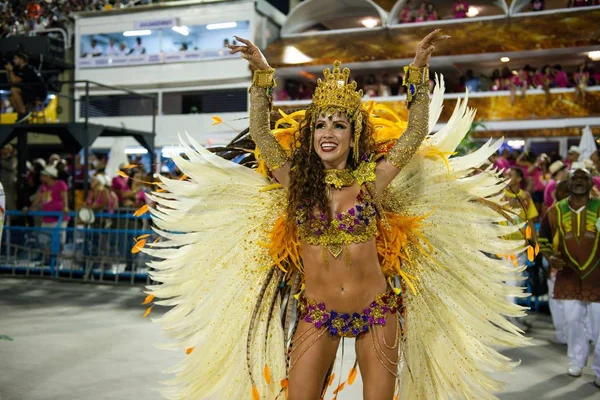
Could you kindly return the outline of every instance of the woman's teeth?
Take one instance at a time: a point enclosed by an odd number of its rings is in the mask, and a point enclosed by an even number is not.
[[[327,152],[328,151],[333,151],[336,147],[337,149],[337,144],[333,143],[322,143],[321,146],[322,150]]]

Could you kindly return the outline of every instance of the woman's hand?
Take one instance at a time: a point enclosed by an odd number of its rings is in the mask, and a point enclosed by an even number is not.
[[[260,50],[249,40],[237,36],[233,36],[239,41],[246,45],[244,46],[229,45],[230,53],[235,54],[241,52],[243,58],[247,60],[252,70],[267,70],[271,68],[268,63],[266,59]]]
[[[416,67],[421,68],[426,67],[429,63],[432,54],[435,48],[435,45],[438,41],[447,39],[451,36],[441,34],[441,29],[436,29],[425,37],[418,45],[416,54],[412,65]]]

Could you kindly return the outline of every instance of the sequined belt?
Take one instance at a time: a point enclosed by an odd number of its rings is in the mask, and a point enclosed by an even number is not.
[[[320,303],[308,298],[302,293],[299,297],[299,301],[298,305],[300,318],[307,322],[312,324],[318,329],[324,328],[328,330],[331,336],[350,337],[357,337],[362,333],[366,333],[373,325],[386,325],[386,314],[393,314],[401,310],[402,304],[402,296],[391,290],[377,296],[375,300],[366,308],[360,313],[341,313],[331,310],[327,310],[325,303]]]

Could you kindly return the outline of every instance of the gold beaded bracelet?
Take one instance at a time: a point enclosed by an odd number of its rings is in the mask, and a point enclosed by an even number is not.
[[[403,67],[405,72],[404,79],[404,84],[408,83],[419,84],[425,84],[429,82],[429,66],[421,67],[416,67],[412,65]]]
[[[409,106],[413,98],[417,94],[419,86],[429,86],[429,67],[427,66],[421,68],[410,65],[404,67],[403,87],[404,85],[407,90],[407,102]]]
[[[253,85],[257,87],[264,88],[270,88],[275,86],[274,75],[275,71],[274,67],[266,70],[255,70],[253,76]]]

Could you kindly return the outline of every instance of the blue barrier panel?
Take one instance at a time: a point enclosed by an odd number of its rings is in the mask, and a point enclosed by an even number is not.
[[[149,284],[146,262],[151,258],[143,253],[131,253],[137,238],[143,235],[149,235],[145,239],[150,246],[153,241],[159,239],[157,234],[152,231],[150,216],[133,217],[133,210],[122,209],[112,213],[96,213],[94,222],[86,225],[77,219],[76,213],[46,212],[37,211],[24,214],[17,211],[8,211],[0,251],[0,272],[16,275],[33,275],[60,278],[101,281],[107,280],[116,282],[125,281],[132,283],[144,281]],[[40,223],[43,217],[53,217],[56,221]]]

